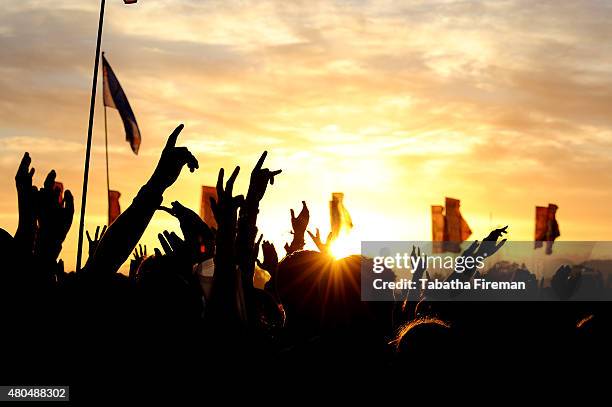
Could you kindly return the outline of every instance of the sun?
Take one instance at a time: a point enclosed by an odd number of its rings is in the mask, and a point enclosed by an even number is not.
[[[360,253],[360,241],[356,240],[356,236],[351,233],[347,234],[343,234],[334,240],[330,245],[330,254],[336,259],[340,259],[356,254]]]

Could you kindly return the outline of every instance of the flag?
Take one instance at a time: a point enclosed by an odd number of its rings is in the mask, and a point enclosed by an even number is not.
[[[432,253],[440,253],[444,252],[445,225],[444,207],[439,205],[431,205],[432,227]]]
[[[460,213],[460,200],[449,198],[445,198],[445,207],[437,205],[431,206],[432,222],[432,253],[452,252],[459,253],[461,249],[459,244],[468,239],[472,232],[469,226]]]
[[[556,219],[556,213],[558,206],[554,204],[549,204],[548,207],[536,206],[535,238],[534,249],[536,249],[543,246],[543,242],[546,242],[546,254],[552,254],[552,247],[555,239],[560,236],[560,232],[557,220]]]
[[[460,200],[449,198],[445,198],[445,205],[446,214],[445,219],[445,234],[446,250],[450,252],[460,252],[460,244],[468,238],[472,232],[467,223],[462,216],[460,212]]]
[[[546,238],[547,229],[548,207],[536,206],[535,221],[535,226],[534,247],[535,249],[539,248],[543,246],[543,242]]]
[[[119,199],[121,195],[119,191],[109,190],[108,193],[108,225],[111,225],[114,221],[121,213]]]
[[[103,99],[104,105],[118,110],[123,123],[126,135],[126,139],[130,144],[133,152],[137,155],[141,141],[141,135],[133,112],[126,96],[118,80],[103,53],[102,57],[103,65]]]
[[[344,194],[340,192],[332,193],[332,199],[330,202],[330,220],[332,236],[332,239],[337,238],[342,232],[349,231],[353,226],[352,220],[350,215],[343,203]]]
[[[200,214],[201,217],[207,225],[211,228],[217,228],[217,223],[216,221],[210,205],[210,198],[213,198],[216,202],[217,198],[217,192],[216,187],[208,186],[202,186],[202,188]]]

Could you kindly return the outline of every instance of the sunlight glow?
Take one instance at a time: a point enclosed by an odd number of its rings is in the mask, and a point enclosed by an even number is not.
[[[330,252],[332,256],[336,259],[340,259],[356,254],[360,253],[360,241],[355,233],[348,232],[342,234],[330,244]]]

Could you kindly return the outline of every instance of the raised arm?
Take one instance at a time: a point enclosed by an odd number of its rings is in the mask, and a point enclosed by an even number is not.
[[[111,224],[100,242],[89,266],[88,271],[111,274],[116,272],[119,268],[129,257],[144,232],[157,208],[162,204],[164,191],[176,181],[182,169],[186,165],[192,173],[199,167],[197,160],[186,147],[177,147],[176,142],[179,135],[184,126],[180,124],[169,137],[156,168],[148,182],[142,187],[130,206]]]
[[[290,245],[286,243],[284,247],[288,255],[298,250],[302,250],[305,244],[305,240],[304,236],[309,222],[309,211],[305,201],[301,201],[303,206],[301,211],[296,218],[295,214],[292,208],[290,211],[292,228],[293,230],[293,239]]]

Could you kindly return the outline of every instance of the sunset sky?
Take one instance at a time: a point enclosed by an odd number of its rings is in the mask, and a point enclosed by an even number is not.
[[[352,240],[425,240],[431,237],[430,204],[443,204],[445,196],[461,199],[462,212],[478,239],[486,235],[490,227],[509,224],[511,240],[532,240],[534,231],[534,206],[557,203],[562,240],[612,240],[612,65],[612,1],[302,1],[286,2],[250,1],[144,0],[128,7],[120,0],[108,0],[103,48],[131,103],[144,138],[137,157],[130,151],[118,113],[108,109],[111,177],[111,187],[122,192],[121,205],[125,209],[152,172],[167,136],[180,123],[186,124],[178,143],[188,147],[199,159],[200,169],[192,174],[186,171],[165,195],[165,204],[177,200],[198,211],[201,185],[214,185],[219,167],[242,166],[237,189],[245,193],[250,170],[263,150],[269,150],[267,166],[284,170],[263,199],[259,222],[260,229],[283,253],[282,243],[291,240],[289,208],[299,209],[305,199],[311,208],[311,226],[329,231],[328,204],[331,192],[342,191],[355,224]],[[53,168],[78,201],[74,221],[61,256],[69,269],[74,269],[89,100],[99,5],[97,0],[19,1],[0,2],[0,226],[13,234],[17,224],[17,203],[13,177],[24,151],[30,151],[36,171],[35,183],[41,185],[47,172]],[[107,221],[102,93],[98,93],[86,225],[90,230]],[[143,240],[152,252],[159,230],[178,230],[178,223],[164,213],[156,214]]]

